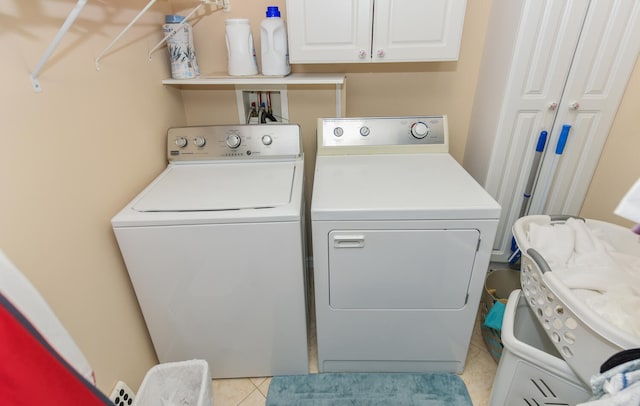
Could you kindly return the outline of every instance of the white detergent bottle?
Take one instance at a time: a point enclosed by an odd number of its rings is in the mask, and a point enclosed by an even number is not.
[[[289,60],[286,27],[284,22],[280,17],[280,12],[277,6],[268,6],[266,13],[266,18],[260,23],[261,43],[262,74],[266,76],[285,76],[289,74],[291,70]]]
[[[226,29],[225,36],[228,53],[228,75],[254,75],[258,74],[258,69],[256,59],[255,49],[253,43],[253,39],[248,19],[226,19],[225,22]]]

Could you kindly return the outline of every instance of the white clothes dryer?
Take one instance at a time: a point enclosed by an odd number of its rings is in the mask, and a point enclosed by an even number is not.
[[[305,264],[303,177],[303,158],[298,125],[275,124],[266,126],[256,125],[185,127],[169,129],[167,146],[169,165],[159,176],[112,219],[113,229],[160,363],[197,358],[208,361],[213,378],[265,376],[308,373],[307,330],[307,280]]]
[[[463,372],[501,207],[448,153],[447,116],[430,117],[340,118],[318,119],[318,148],[311,208],[318,360],[320,372]]]

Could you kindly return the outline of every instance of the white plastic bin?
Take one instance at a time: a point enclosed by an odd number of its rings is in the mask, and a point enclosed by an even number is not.
[[[514,290],[509,297],[505,311],[502,328],[502,341],[504,346],[498,367],[490,400],[490,406],[531,405],[564,405],[573,406],[588,399],[591,395],[590,390],[585,387],[569,366],[560,356],[529,307],[520,290]]]
[[[153,367],[147,372],[133,403],[134,406],[212,406],[211,379],[208,363],[203,360],[192,360],[160,364]]]

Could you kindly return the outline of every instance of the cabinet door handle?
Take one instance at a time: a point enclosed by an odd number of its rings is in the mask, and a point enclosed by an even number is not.
[[[568,138],[571,127],[571,125],[565,124],[562,128],[561,133],[558,139],[556,147],[556,152],[555,150],[556,155],[562,155]]]
[[[365,246],[365,237],[362,235],[345,235],[343,236],[337,236],[333,237],[333,244],[335,248],[361,248]]]
[[[366,58],[367,56],[367,52],[363,49],[361,49],[358,54],[358,57],[362,59]]]
[[[570,109],[573,110],[578,110],[580,107],[580,105],[578,101],[575,101],[570,104]]]
[[[379,49],[378,51],[377,49],[377,55],[378,57],[383,58],[385,55],[385,51],[383,49]]]

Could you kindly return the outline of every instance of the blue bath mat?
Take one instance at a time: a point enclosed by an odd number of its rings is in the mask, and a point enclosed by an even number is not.
[[[272,377],[265,406],[404,406],[473,406],[465,385],[458,375],[445,373],[323,373],[318,374],[283,376]]]

